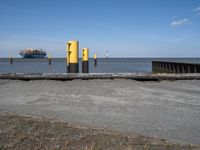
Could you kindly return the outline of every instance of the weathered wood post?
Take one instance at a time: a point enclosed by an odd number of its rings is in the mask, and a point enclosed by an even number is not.
[[[13,64],[13,55],[11,53],[10,60],[10,64]]]

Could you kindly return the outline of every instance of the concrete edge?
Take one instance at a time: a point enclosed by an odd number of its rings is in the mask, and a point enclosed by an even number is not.
[[[140,81],[151,81],[170,80],[200,80],[200,73],[190,74],[164,74],[166,73],[161,74],[143,73],[92,73],[86,74],[80,73],[76,74],[72,73],[48,73],[34,74],[14,73],[0,73],[0,79],[22,80],[27,80],[25,81],[32,80],[61,80],[63,81],[80,79],[81,80],[103,79],[128,79]]]

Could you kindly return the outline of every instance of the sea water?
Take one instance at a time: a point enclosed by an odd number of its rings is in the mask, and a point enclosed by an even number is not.
[[[94,67],[94,63],[93,59],[89,59],[89,72],[92,73],[150,73],[152,70],[152,62],[153,60],[166,61],[178,62],[193,63],[199,63],[200,65],[200,58],[107,58],[109,59],[103,58],[98,58],[97,61],[97,67]],[[64,58],[53,58],[52,61],[52,65],[48,65],[48,59],[29,59],[17,58],[13,59],[13,64],[10,64],[9,58],[0,58],[0,73],[65,73],[67,72],[66,67],[66,59]],[[79,72],[82,72],[82,67],[81,58],[79,61]]]

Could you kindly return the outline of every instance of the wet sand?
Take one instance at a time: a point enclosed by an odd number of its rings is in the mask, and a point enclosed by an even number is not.
[[[131,134],[135,133],[153,137],[163,138],[186,144],[200,144],[200,81],[196,80],[181,81],[143,82],[139,82],[132,80],[85,80],[63,81],[44,81],[46,80],[36,81],[0,80],[0,112],[14,112],[21,115],[29,115],[43,117],[54,118],[66,122],[71,122],[89,126],[93,126],[103,128],[109,128]]]

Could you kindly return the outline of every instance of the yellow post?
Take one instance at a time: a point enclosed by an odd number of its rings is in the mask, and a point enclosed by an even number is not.
[[[97,54],[94,54],[94,65],[96,68],[97,64]]]
[[[79,59],[78,54],[79,56],[79,45],[78,41],[68,41],[67,46],[67,67],[68,73],[78,73],[79,71],[79,65],[78,63]]]
[[[49,53],[48,58],[49,65],[51,65],[51,55]]]
[[[83,48],[82,53],[82,73],[89,73],[89,65],[88,61],[89,55],[89,49],[87,48]]]

